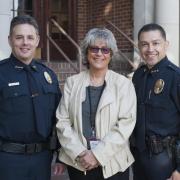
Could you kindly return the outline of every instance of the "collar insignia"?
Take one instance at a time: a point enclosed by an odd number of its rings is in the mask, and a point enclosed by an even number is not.
[[[36,65],[33,65],[31,66],[33,70],[37,70],[37,69]]]
[[[159,69],[154,69],[156,70],[151,70],[151,73],[155,73],[159,72]]]

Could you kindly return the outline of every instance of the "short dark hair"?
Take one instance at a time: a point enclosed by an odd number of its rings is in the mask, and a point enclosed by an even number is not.
[[[39,34],[39,28],[37,22],[32,16],[28,15],[21,15],[14,17],[11,21],[10,27],[10,31],[9,34],[11,35],[13,31],[13,28],[17,25],[24,24],[28,24],[33,26],[36,30],[37,34]]]
[[[164,39],[166,40],[166,33],[163,27],[158,24],[154,23],[152,23],[144,25],[139,31],[138,34],[138,41],[140,38],[141,33],[145,32],[158,30],[161,34]]]

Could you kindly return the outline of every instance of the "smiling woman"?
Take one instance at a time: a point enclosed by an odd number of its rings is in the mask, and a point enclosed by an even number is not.
[[[62,147],[60,151],[59,159],[68,165],[68,171],[71,180],[90,180],[93,176],[93,180],[102,180],[106,178],[116,180],[129,180],[129,166],[133,163],[133,158],[128,145],[129,136],[131,135],[135,124],[136,110],[136,98],[134,88],[132,82],[123,76],[108,69],[108,66],[113,56],[117,51],[116,41],[111,31],[104,28],[94,28],[87,33],[81,45],[82,57],[88,68],[87,70],[71,77],[67,78],[64,89],[64,96],[57,110],[57,133]]]
[[[91,77],[92,79],[94,75],[92,74],[97,73],[94,71],[98,71],[98,75],[101,71],[103,75],[106,70],[107,70],[109,62],[110,62],[111,57],[110,48],[105,47],[107,46],[106,41],[100,40],[102,39],[97,39],[94,45],[94,47],[89,47],[88,50],[87,57],[89,65],[90,73],[91,73]],[[103,79],[102,79],[103,81],[105,80]]]

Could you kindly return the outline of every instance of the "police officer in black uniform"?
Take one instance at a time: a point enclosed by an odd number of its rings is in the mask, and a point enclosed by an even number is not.
[[[36,47],[38,46],[39,40],[39,36],[38,25],[33,17],[26,15],[18,16],[12,19],[10,27],[9,42],[12,49],[12,53],[8,59],[0,61],[0,180],[50,180],[51,172],[51,165],[53,150],[57,149],[55,132],[52,127],[56,124],[55,112],[58,104],[61,97],[61,93],[59,87],[57,78],[54,72],[41,63],[33,59]],[[57,165],[55,169],[56,173],[62,173],[63,165],[57,163]]]
[[[180,139],[179,135],[180,131],[180,69],[175,65],[169,61],[166,55],[166,51],[169,43],[166,40],[166,34],[163,28],[157,24],[147,24],[141,28],[138,34],[138,44],[141,56],[145,61],[146,64],[141,66],[134,74],[133,79],[136,91],[138,104],[137,109],[137,122],[132,139],[132,148],[135,158],[135,162],[133,167],[134,175],[134,180],[164,180],[168,179],[175,180],[180,180]]]

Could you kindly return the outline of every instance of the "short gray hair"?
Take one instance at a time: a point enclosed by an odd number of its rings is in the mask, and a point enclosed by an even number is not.
[[[118,50],[116,40],[112,32],[109,30],[105,28],[92,28],[94,29],[90,29],[85,36],[85,37],[81,43],[81,46],[82,60],[84,64],[88,65],[87,57],[87,53],[88,47],[93,46],[94,46],[97,40],[102,40],[106,43],[108,48],[110,48],[112,52],[112,56],[117,53]]]

